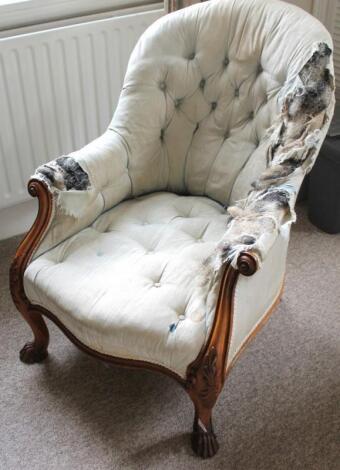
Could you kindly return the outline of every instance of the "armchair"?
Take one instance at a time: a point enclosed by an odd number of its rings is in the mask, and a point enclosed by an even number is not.
[[[52,320],[78,347],[102,360],[125,366],[149,368],[172,376],[190,395],[195,409],[192,440],[193,452],[204,458],[213,456],[219,448],[211,421],[212,411],[228,372],[247,343],[264,323],[279,301],[282,290],[291,223],[295,220],[294,203],[304,175],[311,169],[327,131],[334,108],[334,90],[331,37],[318,21],[298,8],[276,0],[219,0],[199,4],[168,15],[155,22],[141,37],[131,56],[119,102],[111,123],[103,135],[82,149],[39,167],[27,185],[30,194],[39,198],[39,212],[33,226],[18,248],[10,273],[10,288],[16,306],[32,329],[35,338],[19,352],[24,363],[40,362],[47,356],[48,332],[43,316]]]

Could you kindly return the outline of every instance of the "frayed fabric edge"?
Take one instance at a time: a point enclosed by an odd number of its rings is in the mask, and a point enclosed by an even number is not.
[[[52,194],[56,206],[64,215],[76,218],[81,218],[87,210],[89,205],[94,201],[98,194],[91,184],[88,173],[84,169],[72,156],[62,156],[50,162],[40,166],[32,177],[38,179],[44,182]]]
[[[225,263],[229,263],[236,269],[239,254],[250,251],[257,259],[259,267],[278,236],[281,228],[296,221],[295,204],[298,192],[304,177],[312,168],[328,130],[334,107],[334,79],[331,68],[331,59],[332,51],[327,43],[318,43],[313,47],[309,59],[297,75],[282,100],[282,111],[277,121],[268,132],[270,143],[267,158],[267,168],[259,178],[252,184],[253,188],[245,199],[240,201],[227,209],[229,217],[225,234],[218,244],[213,255],[205,262],[216,275]]]

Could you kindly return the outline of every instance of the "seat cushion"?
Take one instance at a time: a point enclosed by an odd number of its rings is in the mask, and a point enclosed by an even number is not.
[[[91,225],[31,262],[25,272],[24,283],[26,294],[32,303],[40,305],[52,312],[79,340],[94,350],[117,357],[142,360],[165,366],[184,378],[187,367],[196,357],[206,341],[212,325],[218,292],[218,281],[210,284],[204,262],[212,253],[217,242],[224,233],[227,217],[225,210],[220,204],[205,197],[181,196],[165,192],[159,192],[126,201],[104,213]]]

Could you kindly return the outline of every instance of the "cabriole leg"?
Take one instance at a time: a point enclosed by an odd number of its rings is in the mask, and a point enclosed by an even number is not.
[[[191,439],[192,448],[195,453],[202,458],[209,458],[214,456],[217,452],[219,447],[216,436],[213,430],[212,421],[212,411],[221,390],[221,373],[217,366],[217,352],[213,346],[196,367],[194,366],[188,370],[187,386],[187,390],[193,402],[195,409],[195,414]]]

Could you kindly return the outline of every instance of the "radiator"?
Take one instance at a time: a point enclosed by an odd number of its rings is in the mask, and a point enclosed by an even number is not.
[[[38,165],[79,148],[98,136],[106,129],[116,106],[130,53],[142,32],[153,22],[163,14],[163,9],[100,20],[2,39],[0,39],[0,209],[7,208],[22,202],[28,198],[26,188],[27,180]]]

